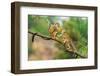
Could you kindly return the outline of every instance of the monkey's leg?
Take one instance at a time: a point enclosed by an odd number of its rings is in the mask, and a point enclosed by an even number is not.
[[[67,42],[65,42],[64,45],[68,51],[72,51],[71,48],[70,44]]]
[[[56,36],[57,32],[53,32],[52,34],[52,38],[55,39],[56,39]]]
[[[75,46],[73,42],[72,41],[70,42],[72,47],[73,47],[74,51],[77,51]]]
[[[51,38],[54,39],[54,33],[50,33]]]
[[[68,43],[67,47],[68,45],[68,49],[69,51],[73,51],[73,50],[69,43]]]

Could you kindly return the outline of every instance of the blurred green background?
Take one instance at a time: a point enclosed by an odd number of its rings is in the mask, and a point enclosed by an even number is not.
[[[88,54],[88,18],[86,17],[81,17],[67,16],[69,17],[65,16],[67,17],[57,16],[48,16],[32,15],[28,15],[28,30],[32,32],[37,32],[42,35],[46,36],[50,36],[49,32],[48,31],[49,25],[54,22],[59,22],[60,24],[66,31],[70,36],[72,39],[76,47],[78,52],[79,52],[83,55],[87,56]],[[67,53],[65,52],[63,46],[58,43],[56,43],[55,46],[60,49],[59,50],[55,55],[55,58],[53,59],[68,59],[77,58],[81,58],[77,56],[78,57],[71,55],[73,54]],[[31,44],[30,39],[32,38],[28,38],[28,41],[30,42],[28,42],[30,45],[28,45],[28,52],[29,56],[31,55],[34,50],[32,50],[31,45]]]

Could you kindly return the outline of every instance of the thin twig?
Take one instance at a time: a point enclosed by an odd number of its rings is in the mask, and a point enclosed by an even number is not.
[[[56,39],[54,39],[50,37],[41,35],[37,33],[34,33],[29,31],[27,32],[33,35],[33,37],[38,36],[46,40],[53,40],[63,45],[65,48],[67,52],[78,55],[79,56],[82,58],[87,58],[87,57],[80,54],[79,52],[75,51],[68,51],[61,41],[60,41]]]

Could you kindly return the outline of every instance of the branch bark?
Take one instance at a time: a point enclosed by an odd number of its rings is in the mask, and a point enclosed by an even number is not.
[[[76,51],[68,51],[62,42],[56,39],[54,39],[50,37],[41,35],[37,33],[34,33],[29,31],[27,32],[33,35],[32,41],[33,41],[35,36],[38,36],[46,40],[53,40],[61,44],[65,47],[65,51],[73,54],[77,54],[76,55],[81,57],[82,58],[86,58],[88,57],[84,56],[78,52]]]

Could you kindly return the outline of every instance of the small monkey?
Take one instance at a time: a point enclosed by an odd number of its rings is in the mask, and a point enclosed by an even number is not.
[[[76,51],[76,48],[72,40],[69,35],[65,32],[62,34],[62,40],[66,48],[70,51]]]
[[[61,27],[59,23],[55,23],[51,24],[48,31],[49,31],[50,35],[53,39],[56,39],[62,42],[67,49],[67,50],[72,51],[76,51],[76,49],[74,44],[72,40],[66,31]]]
[[[59,23],[54,23],[52,24],[51,24],[48,30],[50,34],[50,36],[54,39],[58,38],[57,37],[57,34],[61,33],[62,29],[62,26],[61,28]]]

